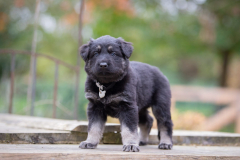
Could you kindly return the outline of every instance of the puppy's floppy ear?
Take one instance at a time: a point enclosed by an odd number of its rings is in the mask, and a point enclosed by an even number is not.
[[[79,48],[79,52],[84,61],[86,62],[87,58],[88,60],[89,48],[90,44],[94,39],[91,38],[89,42],[88,43],[83,45]]]
[[[123,40],[125,39],[123,39],[121,37],[117,38],[118,42],[119,40],[120,46],[124,55],[128,58],[130,58],[131,55],[133,51],[133,47],[131,42],[127,42]]]

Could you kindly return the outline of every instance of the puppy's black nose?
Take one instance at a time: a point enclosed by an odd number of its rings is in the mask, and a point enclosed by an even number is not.
[[[102,63],[100,63],[100,67],[103,68],[107,68],[108,66],[108,64],[104,62]]]

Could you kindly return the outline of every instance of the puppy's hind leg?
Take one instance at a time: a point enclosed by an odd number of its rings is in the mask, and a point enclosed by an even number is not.
[[[173,124],[170,122],[168,122],[162,123],[158,121],[157,122],[159,132],[158,130],[158,136],[160,140],[160,142],[158,146],[159,149],[171,149],[173,145],[172,140],[172,130],[171,128],[173,127],[169,127]],[[167,124],[168,123],[170,124]]]
[[[140,140],[139,145],[142,146],[147,144],[148,143],[149,135],[150,132],[152,127],[153,122],[153,118],[149,115],[147,109],[144,109],[140,111],[139,114],[139,120],[140,136]]]
[[[158,128],[160,142],[158,146],[159,149],[171,149],[173,145],[172,142],[172,128],[173,124],[171,118],[170,108],[171,104],[170,98],[167,96],[159,95],[157,99],[156,97],[156,102],[153,106],[152,108],[153,112],[154,115],[157,120],[157,124]]]

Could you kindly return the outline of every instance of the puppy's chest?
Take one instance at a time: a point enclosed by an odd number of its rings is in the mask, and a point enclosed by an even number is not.
[[[108,115],[112,117],[118,117],[118,113],[119,113],[121,108],[120,107],[119,103],[121,102],[117,101],[113,101],[115,100],[110,97],[105,97],[100,99],[99,99],[98,103],[101,103],[102,107],[103,105],[104,111],[107,115]]]
[[[106,95],[105,97],[101,98],[99,97],[97,93],[93,92],[86,92],[85,95],[86,98],[91,101],[97,105],[99,105],[103,106],[105,112],[109,115],[113,117],[117,117],[117,115],[120,111],[120,102],[126,101],[126,96],[122,95],[123,94]]]
[[[120,106],[116,104],[110,105],[109,103],[108,105],[104,105],[104,110],[106,114],[112,117],[116,117],[117,118],[120,111]]]

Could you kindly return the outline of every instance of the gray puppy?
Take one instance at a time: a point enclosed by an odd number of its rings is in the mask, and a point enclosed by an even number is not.
[[[89,43],[80,47],[80,53],[85,63],[85,70],[88,74],[85,86],[85,95],[89,102],[87,111],[89,123],[88,128],[88,135],[87,140],[80,143],[80,148],[96,148],[102,136],[104,130],[104,126],[108,115],[112,117],[119,118],[121,125],[121,133],[123,145],[123,151],[139,152],[139,145],[146,145],[148,141],[148,137],[153,123],[153,118],[148,113],[147,109],[151,106],[154,115],[157,121],[158,129],[158,136],[160,140],[158,147],[160,149],[172,149],[172,123],[170,111],[171,99],[171,95],[169,83],[166,77],[160,72],[158,68],[150,65],[138,62],[130,62],[129,59],[133,50],[132,44],[123,40],[122,38],[116,38],[106,35],[95,40],[91,39]],[[138,136],[138,125],[140,128],[140,136]]]

